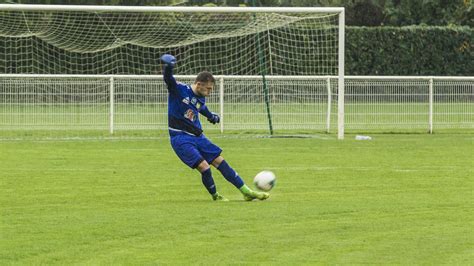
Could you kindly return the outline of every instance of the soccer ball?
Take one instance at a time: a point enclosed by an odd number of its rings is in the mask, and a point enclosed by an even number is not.
[[[274,173],[270,171],[260,171],[254,178],[254,184],[257,189],[264,191],[270,191],[275,185],[276,181],[276,177]]]

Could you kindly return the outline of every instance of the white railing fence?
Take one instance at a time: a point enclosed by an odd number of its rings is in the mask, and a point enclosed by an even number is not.
[[[41,130],[45,131],[100,130],[112,133],[133,130],[167,130],[167,92],[161,76],[144,76],[30,75],[0,75],[0,131],[22,131]],[[391,77],[345,76],[344,127],[347,133],[378,132],[435,132],[440,130],[469,131],[474,130],[474,77]],[[269,94],[270,116],[274,131],[278,133],[301,133],[324,132],[336,133],[338,126],[338,77],[321,76],[311,77],[268,76],[266,80]],[[204,130],[225,132],[230,131],[260,131],[268,132],[269,120],[260,76],[217,76],[216,87],[207,102],[210,109],[221,114],[222,123],[216,126],[203,122]],[[177,80],[192,84],[194,76],[177,76]]]
[[[347,77],[345,87],[346,92],[345,99],[345,126],[348,131],[375,131],[380,130],[391,132],[424,131],[431,133],[435,130],[450,129],[474,129],[474,77],[362,77]]]

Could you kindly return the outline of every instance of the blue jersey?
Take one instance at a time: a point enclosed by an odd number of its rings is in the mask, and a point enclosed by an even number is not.
[[[178,83],[173,76],[172,67],[165,66],[163,76],[169,93],[168,98],[168,123],[170,136],[182,132],[196,136],[200,136],[203,132],[201,124],[199,120],[199,112],[207,117],[212,115],[205,105],[205,97],[201,97],[193,93],[190,85]]]

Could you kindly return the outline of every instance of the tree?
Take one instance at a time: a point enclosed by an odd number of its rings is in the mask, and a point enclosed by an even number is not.
[[[426,24],[427,25],[448,25],[452,24],[457,25],[465,25],[474,26],[473,21],[474,14],[471,0],[425,0],[421,1],[401,0],[394,0],[390,1],[387,1],[385,8],[385,24],[398,26]]]
[[[253,6],[255,1],[255,6],[270,6],[317,7],[342,6],[346,8],[346,25],[369,26],[387,25],[394,26],[417,25],[463,25],[474,26],[474,0],[162,0],[158,1],[154,0],[0,0],[1,3],[44,4],[67,4],[92,5],[96,4],[101,5],[135,5],[139,6],[150,5],[170,5],[183,4],[191,6],[212,4],[220,6],[237,6],[242,5]]]
[[[364,0],[362,1],[354,1],[354,3],[348,6],[346,13],[346,24],[353,26],[379,26],[384,24],[384,19],[385,17],[383,7],[380,3],[378,4],[374,3],[374,1],[368,0]]]

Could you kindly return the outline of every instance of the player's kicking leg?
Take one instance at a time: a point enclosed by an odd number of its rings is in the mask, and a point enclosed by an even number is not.
[[[241,191],[244,197],[244,200],[249,201],[251,201],[255,199],[262,200],[267,200],[265,199],[269,198],[270,194],[266,192],[262,192],[251,190],[247,185],[243,185],[239,190]]]
[[[238,188],[243,195],[246,201],[251,201],[255,199],[262,200],[269,198],[270,194],[265,192],[261,192],[252,190],[246,185],[244,183],[240,176],[229,166],[222,156],[218,156],[211,164],[218,169],[222,174],[226,180],[233,184],[237,188]]]
[[[217,192],[216,186],[213,179],[211,171],[210,166],[203,158],[195,146],[196,137],[184,135],[171,136],[171,144],[175,152],[180,159],[188,166],[193,169],[197,169],[201,174],[202,178],[202,182],[205,187],[209,193],[215,201],[229,201]]]

